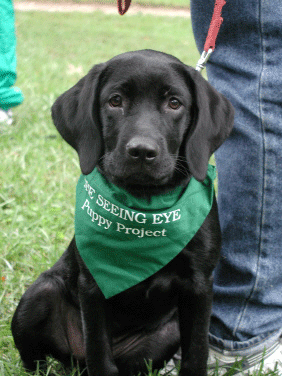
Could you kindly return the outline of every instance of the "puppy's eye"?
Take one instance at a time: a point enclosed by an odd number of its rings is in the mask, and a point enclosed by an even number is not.
[[[110,98],[109,103],[112,107],[120,107],[122,104],[122,99],[120,95],[114,95],[114,96]]]
[[[171,109],[176,110],[181,106],[181,104],[178,99],[177,99],[173,97],[169,99],[169,103],[168,104]]]

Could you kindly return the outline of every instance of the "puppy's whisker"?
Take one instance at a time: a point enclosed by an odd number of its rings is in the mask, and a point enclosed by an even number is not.
[[[189,172],[187,166],[187,162],[185,157],[181,156],[175,154],[174,157],[176,157],[175,170],[176,171],[185,177],[187,177],[189,176]]]

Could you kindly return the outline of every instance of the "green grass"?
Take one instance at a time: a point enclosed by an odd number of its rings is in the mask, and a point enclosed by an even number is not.
[[[145,16],[139,15],[129,17],[109,16],[101,13],[87,14],[56,14],[28,12],[24,13],[18,12],[16,18],[18,42],[18,76],[17,85],[24,91],[25,99],[23,104],[14,110],[16,120],[13,126],[0,128],[1,157],[0,170],[0,221],[1,225],[0,238],[1,249],[0,264],[0,376],[24,376],[28,375],[22,368],[18,353],[14,347],[10,329],[11,318],[21,296],[26,289],[43,271],[52,266],[62,253],[72,237],[76,182],[80,173],[76,153],[61,139],[51,121],[50,108],[56,97],[74,84],[95,64],[106,60],[119,53],[130,50],[150,48],[173,54],[188,64],[195,66],[198,56],[193,39],[190,20],[186,19]],[[49,359],[47,370],[43,375],[78,376],[80,372],[63,370],[58,363]],[[150,376],[157,375],[156,371],[149,371]],[[42,375],[38,370],[36,376]]]

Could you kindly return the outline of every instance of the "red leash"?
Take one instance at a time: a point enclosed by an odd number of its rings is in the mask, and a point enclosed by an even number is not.
[[[117,0],[118,11],[120,15],[124,15],[129,8],[130,4],[131,4],[131,0]]]
[[[205,66],[212,52],[214,51],[215,47],[216,38],[217,38],[220,27],[223,21],[223,18],[221,17],[222,7],[226,4],[226,0],[215,0],[215,3],[214,10],[208,33],[204,47],[204,50],[196,66],[196,71],[201,71]]]
[[[215,0],[214,10],[213,14],[208,33],[204,47],[204,50],[196,66],[196,70],[200,72],[205,66],[212,52],[214,51],[215,47],[216,38],[217,38],[220,27],[223,21],[221,14],[223,6],[226,4],[226,0]],[[132,0],[117,0],[118,9],[119,15],[124,15],[129,8]]]

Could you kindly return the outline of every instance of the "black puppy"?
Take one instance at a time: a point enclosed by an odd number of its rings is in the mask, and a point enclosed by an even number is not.
[[[36,368],[35,361],[45,359],[46,355],[51,355],[66,365],[70,364],[72,356],[88,369],[84,373],[90,376],[131,376],[146,372],[145,360],[152,359],[154,368],[161,368],[181,346],[182,350],[181,376],[206,376],[208,349],[208,332],[212,300],[212,272],[219,257],[220,245],[220,230],[215,199],[212,207],[202,226],[186,247],[170,262],[155,274],[134,286],[106,300],[77,250],[75,238],[55,265],[39,277],[23,296],[13,318],[12,329],[14,340],[26,368],[32,370]],[[192,176],[201,182],[205,179],[210,156],[230,134],[233,122],[233,109],[229,102],[194,70],[170,55],[147,50],[122,54],[105,63],[94,66],[87,75],[74,86],[58,98],[52,108],[53,120],[62,137],[78,152],[82,174],[89,174],[96,167],[109,182],[126,190],[134,196],[147,198],[168,192],[180,186],[186,186]]]

